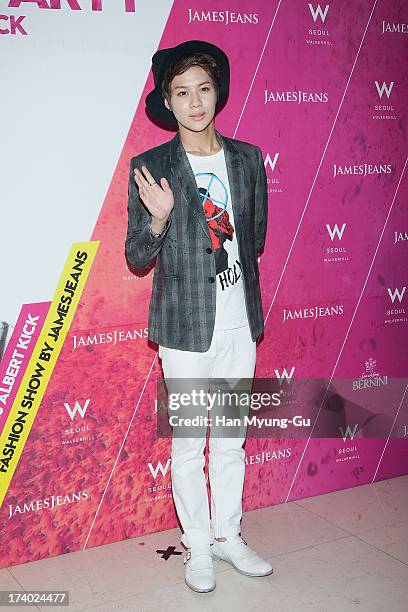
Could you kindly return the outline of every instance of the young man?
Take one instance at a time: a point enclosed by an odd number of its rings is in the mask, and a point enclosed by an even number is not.
[[[224,106],[228,96],[230,75],[228,58],[219,47],[203,41],[187,41],[173,48],[157,51],[152,59],[155,88],[146,98],[147,111],[157,124],[179,129],[171,141],[147,151],[131,160],[128,208],[128,229],[125,248],[128,261],[134,268],[147,269],[157,255],[149,313],[148,338],[158,344],[165,379],[169,394],[180,390],[185,381],[207,392],[213,379],[252,380],[256,362],[256,340],[263,330],[264,322],[259,283],[257,253],[264,246],[267,218],[267,195],[265,170],[260,149],[254,145],[224,137],[214,127],[214,115]],[[272,573],[272,566],[249,547],[240,534],[245,463],[245,427],[238,428],[234,436],[211,435],[209,443],[209,476],[211,491],[211,519],[204,471],[207,428],[204,423],[179,436],[173,429],[171,467],[173,497],[183,532],[181,542],[188,550],[184,558],[186,584],[195,591],[207,592],[216,588],[212,559],[224,559],[246,576],[263,576]],[[203,417],[209,408],[202,406],[193,413]]]

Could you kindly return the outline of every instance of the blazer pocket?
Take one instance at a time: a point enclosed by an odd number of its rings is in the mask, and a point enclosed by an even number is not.
[[[152,298],[158,303],[164,302],[167,308],[173,305],[173,308],[177,302],[179,292],[183,285],[181,275],[166,275],[158,274],[154,280]]]

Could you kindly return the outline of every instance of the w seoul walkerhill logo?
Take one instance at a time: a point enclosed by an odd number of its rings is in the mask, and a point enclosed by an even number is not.
[[[356,460],[361,458],[357,446],[354,442],[354,445],[348,445],[347,442],[348,437],[352,442],[355,436],[358,429],[358,424],[354,424],[353,430],[348,424],[344,429],[341,425],[339,429],[342,438],[345,445],[339,448],[337,454],[335,461],[337,463]]]
[[[91,399],[87,398],[82,407],[78,400],[77,402],[76,400],[72,409],[70,405],[68,402],[64,402],[64,406],[72,422],[78,412],[82,419],[84,419],[87,410]]]
[[[267,176],[267,189],[268,193],[282,193],[282,189],[280,186],[280,180],[279,175],[276,168],[279,157],[279,153],[277,152],[271,154],[268,152],[264,159],[264,164]]]
[[[384,82],[380,85],[379,81],[375,81],[375,84],[379,98],[382,99],[383,97],[384,92],[388,100],[389,99],[390,99],[394,84],[394,82],[392,82],[388,85]]]
[[[162,477],[166,477],[170,466],[171,459],[169,458],[168,458],[164,467],[160,460],[157,463],[155,468],[152,463],[153,462],[148,462],[148,467],[155,481],[157,478],[159,473],[159,471]]]
[[[64,402],[64,406],[70,418],[71,422],[70,426],[65,429],[61,444],[62,446],[69,445],[73,445],[91,441],[95,439],[95,438],[88,423],[84,421],[90,401],[90,397],[82,403],[76,400],[73,406],[68,402]],[[82,421],[79,425],[78,423],[78,414]]]
[[[326,229],[331,243],[325,245],[323,249],[323,259],[324,263],[336,263],[349,261],[349,252],[348,254],[349,247],[346,247],[345,244],[341,244],[347,224],[345,222],[340,225],[336,223],[332,225],[326,222]]]
[[[333,44],[327,24],[330,6],[329,4],[322,5],[320,4],[315,5],[311,3],[307,4],[309,11],[308,16],[312,21],[312,25],[308,27],[305,42],[308,45],[317,45],[332,46]]]
[[[224,10],[224,11],[197,9],[189,8],[187,9],[188,15],[188,24],[198,22],[219,23],[226,26],[235,24],[250,25],[257,25],[259,22],[259,13],[249,13],[237,11]]]
[[[391,306],[388,307],[385,312],[385,317],[384,324],[394,324],[406,322],[408,321],[407,315],[405,307],[406,299],[406,292],[407,286],[401,287],[387,288],[387,292]]]
[[[144,498],[144,502],[152,502],[157,501],[171,497],[172,484],[168,477],[170,473],[171,458],[168,458],[164,466],[161,461],[158,460],[155,467],[152,462],[148,462],[148,468],[154,480],[154,484],[148,485],[146,493],[149,495]],[[156,482],[159,478],[160,482]]]
[[[358,428],[358,424],[356,424],[355,423],[353,431],[349,425],[345,428],[344,428],[340,426],[339,428],[343,440],[345,443],[348,437],[352,440],[354,440],[354,437]]]
[[[379,120],[396,120],[398,117],[396,113],[397,107],[396,98],[397,100],[397,94],[394,80],[388,83],[384,81],[380,83],[378,80],[374,80],[374,84],[375,100],[379,99],[379,102],[373,103],[373,110],[376,114],[372,114],[372,119]]]
[[[282,386],[285,381],[289,385],[292,381],[296,367],[297,366],[292,366],[292,367],[289,373],[286,367],[283,368],[282,373],[277,369],[274,370],[275,377],[279,382],[280,386]]]

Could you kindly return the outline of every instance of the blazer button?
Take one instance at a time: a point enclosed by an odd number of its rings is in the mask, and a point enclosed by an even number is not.
[[[215,281],[214,277],[212,276],[211,275],[208,279],[209,282],[212,283]]]
[[[212,249],[209,247],[207,247],[206,250],[207,253],[210,254],[212,253]]]

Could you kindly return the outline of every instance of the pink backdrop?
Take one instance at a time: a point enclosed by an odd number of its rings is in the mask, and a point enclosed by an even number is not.
[[[408,473],[408,445],[403,433],[407,420],[406,368],[407,321],[406,314],[407,228],[407,101],[406,38],[401,28],[408,18],[407,2],[362,0],[320,5],[303,1],[238,0],[227,18],[225,6],[211,0],[204,4],[175,0],[159,46],[169,47],[188,39],[205,39],[223,47],[231,59],[231,98],[215,124],[222,134],[260,145],[265,159],[269,192],[269,219],[266,244],[260,259],[262,297],[266,321],[264,337],[258,347],[256,377],[277,377],[285,370],[296,380],[318,378],[323,390],[332,381],[344,400],[341,414],[329,413],[317,403],[310,412],[314,431],[332,426],[333,436],[315,437],[311,428],[301,438],[248,438],[246,445],[247,465],[244,493],[244,511]],[[127,182],[131,157],[174,136],[150,124],[144,112],[144,98],[154,85],[150,74],[90,240],[102,241],[72,326],[2,508],[1,520],[0,568],[175,527],[177,523],[170,487],[169,440],[155,438],[156,381],[163,375],[154,347],[147,344],[147,318],[153,272],[141,279],[128,271],[123,251],[127,225]],[[364,393],[352,390],[352,382],[374,374],[388,377],[387,384]],[[314,319],[298,315],[305,309],[319,306],[325,314]],[[379,437],[369,437],[368,422],[377,417]],[[357,428],[353,439],[340,435],[346,423]],[[300,104],[293,93],[303,91]],[[338,235],[329,236],[337,224]],[[44,511],[46,498],[52,507]]]

